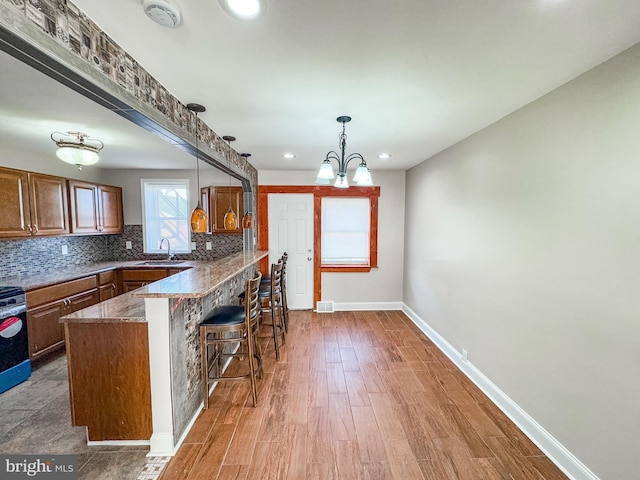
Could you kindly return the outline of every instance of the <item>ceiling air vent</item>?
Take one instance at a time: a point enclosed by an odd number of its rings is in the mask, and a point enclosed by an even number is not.
[[[172,28],[177,27],[181,22],[181,14],[177,5],[169,0],[142,0],[142,3],[144,11],[149,18],[160,25]]]

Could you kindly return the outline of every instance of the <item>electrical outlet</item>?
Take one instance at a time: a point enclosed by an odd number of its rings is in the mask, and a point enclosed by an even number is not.
[[[62,245],[61,250],[62,255],[67,255],[68,253],[68,246],[66,245]]]
[[[212,248],[212,243],[210,242],[206,242],[206,250],[211,250]]]
[[[128,249],[132,249],[132,242],[130,241],[126,241],[125,244],[125,248]]]
[[[191,250],[196,250],[197,247],[196,242],[191,242]]]
[[[464,349],[462,349],[461,352],[461,358],[463,362],[467,362],[468,360],[468,352]]]

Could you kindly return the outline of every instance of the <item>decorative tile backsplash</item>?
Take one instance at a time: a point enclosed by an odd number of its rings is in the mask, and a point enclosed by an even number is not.
[[[7,276],[36,274],[46,272],[60,268],[111,260],[108,243],[109,236],[77,236],[32,238],[15,240],[0,240],[0,278]],[[65,245],[67,250],[67,254],[62,254]]]
[[[196,242],[196,249],[190,254],[176,254],[174,258],[184,260],[211,260],[231,255],[243,251],[243,246],[242,235],[234,234],[214,234],[192,233],[192,242]],[[158,259],[160,255],[145,255],[143,252],[143,233],[141,225],[125,225],[124,234],[109,236],[109,251],[111,260],[147,260]],[[132,249],[126,249],[126,241],[132,241]],[[211,250],[206,250],[206,243],[211,242]]]
[[[74,236],[48,237],[11,240],[0,240],[0,278],[17,275],[29,275],[48,272],[54,269],[107,261],[151,260],[159,258],[158,255],[143,255],[142,225],[125,225],[124,234],[118,235]],[[192,241],[196,241],[197,249],[190,254],[176,255],[176,258],[184,260],[212,260],[240,252],[243,248],[242,236],[235,234],[192,234]],[[126,241],[132,241],[132,249],[126,249]],[[206,242],[211,242],[212,250],[206,250]],[[67,254],[63,254],[63,247],[66,247]]]

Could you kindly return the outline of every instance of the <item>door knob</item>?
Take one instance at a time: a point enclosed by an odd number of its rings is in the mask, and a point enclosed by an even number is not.
[[[312,257],[307,257],[307,260],[310,261],[312,260]]]

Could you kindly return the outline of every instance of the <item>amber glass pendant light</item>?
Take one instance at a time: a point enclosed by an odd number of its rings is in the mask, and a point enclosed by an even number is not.
[[[229,205],[228,210],[224,216],[223,222],[225,230],[237,230],[238,221],[236,213],[232,210],[231,193],[231,176],[229,173]],[[229,170],[231,170],[231,148],[230,143],[236,140],[236,138],[232,136],[223,136],[223,139],[228,142],[229,148],[228,152]]]
[[[252,228],[252,217],[251,213],[248,212],[250,211],[246,211],[242,219],[242,228],[247,229]],[[248,162],[248,158],[252,155],[249,153],[241,153],[240,156],[244,157]]]
[[[191,217],[191,230],[195,233],[205,233],[207,230],[207,215],[201,204],[199,171],[199,161],[198,138],[198,114],[203,112],[207,109],[200,104],[190,103],[186,106],[190,111],[194,112],[196,116],[196,130],[195,134],[196,140],[195,144],[196,148],[197,185],[197,190],[198,200],[197,205],[193,211]]]

